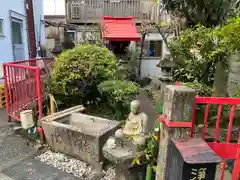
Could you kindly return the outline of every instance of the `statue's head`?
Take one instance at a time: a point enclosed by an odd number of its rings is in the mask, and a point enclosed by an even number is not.
[[[140,101],[139,100],[136,100],[132,101],[130,105],[131,107],[131,112],[134,114],[138,114],[140,112],[141,104],[140,106]]]

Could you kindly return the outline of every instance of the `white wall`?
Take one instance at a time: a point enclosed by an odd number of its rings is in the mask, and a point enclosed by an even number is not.
[[[44,5],[44,15],[65,15],[65,0],[42,0],[41,1],[43,1]],[[39,1],[40,1],[40,0],[37,0]]]
[[[28,58],[28,46],[27,42],[28,42],[27,28],[25,12],[25,8],[24,1],[22,0],[16,0],[6,1],[4,0],[4,3],[1,3],[0,19],[3,19],[3,25],[4,37],[1,37],[0,40],[0,62],[6,62],[11,61],[14,59],[13,55],[13,51],[11,35],[11,22],[10,18],[13,17],[19,19],[23,21],[23,41],[25,45],[24,50],[25,57]],[[17,13],[12,12],[10,13],[11,10],[16,12]]]
[[[151,77],[158,77],[161,73],[161,71],[159,67],[156,67],[156,66],[159,62],[161,59],[161,57],[145,57],[142,59],[141,70],[141,76],[144,77],[150,76]],[[149,40],[154,41],[158,41],[163,39],[159,33],[150,33],[146,36],[145,41]],[[167,49],[165,44],[163,41],[162,52],[163,57],[164,55],[167,51]]]
[[[24,52],[25,58],[29,58],[28,51],[29,53],[28,46],[28,39],[27,28],[25,10],[25,5],[23,0],[0,0],[5,2],[1,2],[0,19],[3,19],[3,26],[4,36],[0,38],[0,66],[2,66],[2,63],[5,62],[13,61],[14,60],[12,43],[11,32],[11,22],[10,18],[13,17],[19,19],[23,21],[23,34]],[[3,75],[1,67],[0,69],[0,77],[4,76]],[[15,11],[16,13],[12,12]]]
[[[144,59],[143,57],[141,67],[141,77],[157,77],[159,76],[161,72],[160,68],[159,68],[155,66],[159,63],[160,59]]]
[[[1,4],[0,17],[0,19],[3,19],[3,26],[4,36],[0,37],[0,67],[1,65],[0,72],[0,79],[3,75],[2,68],[2,63],[5,62],[9,62],[14,60],[12,41],[11,32],[11,17],[21,20],[22,20],[23,24],[23,31],[22,33],[23,37],[22,37],[24,45],[24,58],[27,59],[29,58],[29,51],[27,25],[27,20],[25,6],[25,0],[0,0]],[[35,27],[35,28],[37,32],[41,31],[41,38],[42,43],[45,43],[45,36],[44,27],[41,23],[41,29],[40,26],[40,18],[44,18],[43,13],[43,2],[40,0],[33,0],[34,5]],[[38,37],[36,33],[36,41],[38,41]]]

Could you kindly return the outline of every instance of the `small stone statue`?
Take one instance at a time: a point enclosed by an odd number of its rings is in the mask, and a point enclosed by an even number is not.
[[[146,114],[140,111],[141,105],[140,107],[140,102],[139,100],[135,100],[131,102],[131,111],[129,115],[123,128],[122,129],[118,129],[115,133],[115,137],[118,139],[129,139],[138,147],[145,144],[146,139],[147,135],[146,136],[147,130],[147,126],[148,118]]]

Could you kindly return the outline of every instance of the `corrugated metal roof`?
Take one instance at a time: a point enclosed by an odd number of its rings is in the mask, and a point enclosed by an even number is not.
[[[101,25],[101,30],[102,38],[106,40],[119,41],[137,41],[141,40],[141,36],[138,32],[137,34],[136,23],[132,21],[133,17],[120,18],[116,18],[107,16],[105,16],[102,18]]]

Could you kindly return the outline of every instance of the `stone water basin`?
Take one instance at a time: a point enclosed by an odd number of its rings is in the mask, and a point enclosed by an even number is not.
[[[46,140],[51,149],[56,152],[60,152],[79,159],[91,164],[94,168],[99,169],[101,168],[101,165],[104,160],[102,149],[104,145],[110,136],[114,135],[115,131],[120,127],[120,122],[106,119],[94,116],[84,114],[84,106],[75,106],[75,107],[61,111],[52,115],[44,117],[41,122],[45,134]]]

